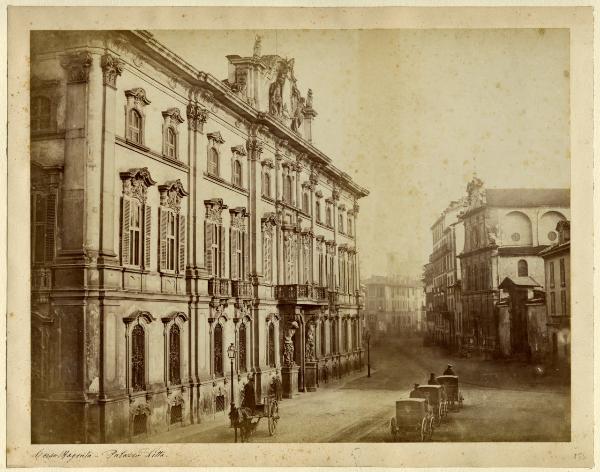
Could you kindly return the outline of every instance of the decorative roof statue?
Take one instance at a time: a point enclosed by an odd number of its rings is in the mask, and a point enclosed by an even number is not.
[[[258,35],[255,36],[255,41],[253,51],[253,56],[259,58],[257,57],[262,57],[261,56],[262,36]]]
[[[306,101],[306,108],[312,108],[313,94],[312,89],[308,89]]]

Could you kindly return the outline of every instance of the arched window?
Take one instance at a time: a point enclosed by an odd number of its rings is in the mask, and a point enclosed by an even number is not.
[[[175,129],[172,127],[167,128],[166,145],[166,151],[167,156],[174,159],[177,158],[177,148],[176,150],[177,142],[177,137]]]
[[[144,328],[138,324],[132,329],[132,343],[131,366],[132,383],[131,383],[133,391],[145,391],[145,335]]]
[[[264,172],[263,177],[263,195],[269,197],[271,197],[271,182],[270,175],[268,172]]]
[[[338,216],[338,231],[342,233],[344,232],[343,218],[343,214],[340,212]]]
[[[247,348],[246,329],[246,325],[243,321],[240,326],[239,333],[239,364],[238,368],[240,372],[247,372]]]
[[[528,276],[528,265],[527,261],[522,259],[518,261],[518,276],[520,277],[524,277]]]
[[[293,204],[292,195],[293,195],[292,186],[292,177],[288,175],[288,176],[285,177],[284,184],[285,185],[284,192],[284,198],[287,203],[292,204]]]
[[[51,129],[51,103],[49,98],[45,97],[34,97],[31,101],[31,131],[41,131]]]
[[[218,322],[214,330],[214,350],[213,354],[214,364],[214,373],[218,376],[222,376],[224,372],[223,367],[223,336],[222,327]]]
[[[242,168],[241,164],[238,160],[234,160],[233,165],[233,184],[238,187],[242,187]]]
[[[127,138],[131,141],[135,143],[142,144],[142,117],[139,111],[132,109],[129,112],[129,119],[128,134]]]
[[[208,155],[208,173],[215,176],[219,176],[219,155],[217,150],[213,147],[210,147]]]
[[[332,215],[331,208],[328,206],[326,209],[326,225],[328,226],[332,226]]]
[[[309,196],[308,192],[304,192],[303,195],[302,209],[305,213],[309,214],[310,213],[310,209]]]
[[[275,350],[275,328],[273,323],[270,323],[268,330],[268,363],[270,367],[276,367]]]
[[[180,358],[181,344],[180,329],[178,325],[174,323],[170,328],[169,337],[169,382],[174,385],[178,385],[181,384],[180,368],[181,362]]]
[[[315,214],[316,220],[317,222],[321,222],[321,204],[319,200],[317,200],[315,204]]]

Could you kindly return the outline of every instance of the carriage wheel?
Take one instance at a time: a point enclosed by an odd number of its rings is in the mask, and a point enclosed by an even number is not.
[[[463,406],[463,399],[462,395],[459,394],[458,404],[458,408],[461,409]]]
[[[436,413],[435,416],[435,422],[436,426],[440,426],[442,418],[441,417],[441,403],[438,407],[437,415]]]
[[[433,421],[434,423],[434,421],[433,417],[431,417],[428,422],[428,439],[431,440],[433,434],[434,428]]]
[[[392,417],[390,423],[390,430],[393,442],[394,441],[395,443],[398,439],[397,430],[397,425],[396,418],[394,417]]]
[[[423,442],[426,440],[428,435],[427,430],[427,418],[423,418],[421,425],[420,432],[420,441]]]
[[[277,424],[279,417],[278,408],[278,404],[275,399],[271,404],[268,420],[268,427],[269,433],[272,437],[275,433],[277,428]]]

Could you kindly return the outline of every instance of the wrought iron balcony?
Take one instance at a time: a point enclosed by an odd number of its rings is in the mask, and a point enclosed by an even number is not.
[[[252,298],[253,294],[253,290],[251,282],[238,280],[233,280],[231,283],[232,292],[232,296],[238,298]]]
[[[209,280],[208,287],[208,291],[210,296],[217,297],[227,297],[231,296],[230,283],[231,282],[227,279],[213,278]]]
[[[338,304],[338,293],[334,291],[328,291],[328,300],[330,305],[334,305]]]
[[[323,302],[327,300],[326,295],[326,288],[315,286],[308,284],[293,284],[289,285],[277,285],[275,293],[277,299],[281,301],[298,302]]]

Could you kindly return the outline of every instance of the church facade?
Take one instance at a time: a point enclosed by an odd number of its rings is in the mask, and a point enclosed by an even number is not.
[[[312,144],[312,125],[316,116],[311,89],[301,94],[292,61],[275,55],[263,55],[258,37],[251,57],[229,56],[229,75],[224,81],[198,70],[144,31],[32,33],[31,100],[32,442],[123,442],[228,413],[230,402],[237,402],[249,374],[254,374],[258,401],[282,382],[286,398],[317,387],[363,367],[363,319],[357,234],[359,199],[369,194]],[[228,347],[236,349],[233,361],[228,358]]]

